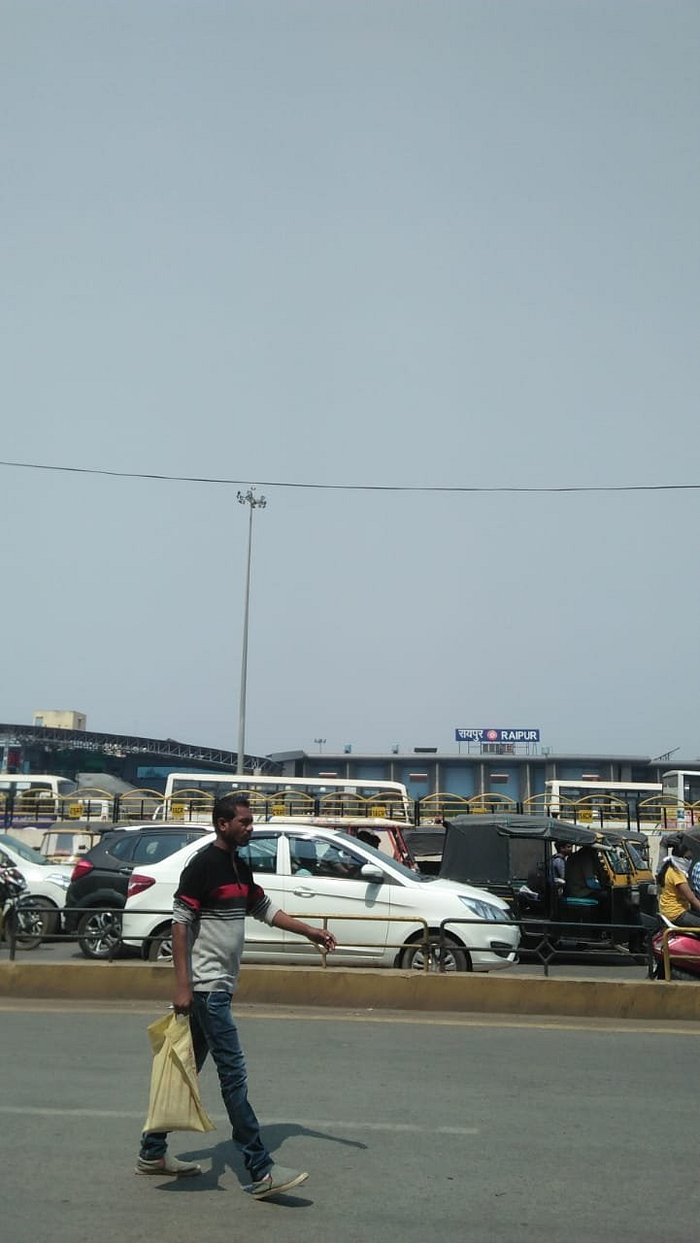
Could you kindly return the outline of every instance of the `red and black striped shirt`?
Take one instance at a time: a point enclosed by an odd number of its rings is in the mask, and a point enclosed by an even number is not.
[[[189,925],[191,936],[191,976],[193,991],[234,991],[239,972],[245,932],[245,917],[249,915],[271,925],[277,910],[255,880],[249,865],[236,854],[211,843],[193,857],[183,870],[174,899],[173,921]]]

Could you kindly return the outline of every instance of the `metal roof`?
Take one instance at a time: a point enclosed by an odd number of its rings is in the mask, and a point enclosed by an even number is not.
[[[41,745],[48,751],[69,748],[91,752],[111,753],[118,756],[137,755],[152,755],[171,759],[195,761],[207,764],[216,769],[236,771],[237,752],[180,742],[170,738],[165,740],[81,730],[0,723],[0,735],[20,745]],[[245,767],[247,772],[258,770],[263,774],[280,774],[281,765],[266,757],[245,755]]]

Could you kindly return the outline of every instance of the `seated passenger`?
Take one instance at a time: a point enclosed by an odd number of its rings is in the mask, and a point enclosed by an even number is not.
[[[681,833],[676,840],[671,842],[671,852],[664,860],[657,874],[657,880],[660,888],[659,899],[659,913],[675,925],[686,927],[700,927],[700,898],[696,895],[688,882],[692,852]]]
[[[291,852],[291,869],[293,875],[304,877],[309,877],[315,874],[317,867],[316,849],[314,843],[301,841],[296,843]]]
[[[551,870],[552,878],[558,892],[563,891],[565,884],[565,872],[567,859],[571,856],[573,849],[572,843],[558,841],[554,843],[555,847],[555,851],[551,861]]]
[[[569,855],[565,862],[565,897],[577,899],[592,899],[600,904],[608,898],[608,887],[607,876],[596,851],[589,845],[585,845]]]
[[[700,899],[700,836],[697,829],[693,829],[684,835],[685,843],[690,853],[690,861],[688,877],[688,883],[695,896]]]
[[[366,830],[362,829],[356,833],[357,838],[376,849],[379,850],[381,845],[381,841],[379,835]]]

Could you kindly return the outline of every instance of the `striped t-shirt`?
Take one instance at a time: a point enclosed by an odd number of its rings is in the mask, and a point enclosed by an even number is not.
[[[197,853],[183,870],[174,900],[173,921],[188,925],[190,933],[191,976],[193,990],[198,992],[225,991],[232,993],[236,987],[244,941],[244,922],[247,914],[271,925],[278,910],[255,881],[249,865],[232,852],[212,843]]]

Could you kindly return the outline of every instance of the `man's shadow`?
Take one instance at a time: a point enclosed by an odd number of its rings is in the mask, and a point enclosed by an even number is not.
[[[177,1155],[183,1160],[211,1162],[211,1166],[198,1177],[168,1180],[161,1188],[168,1191],[197,1191],[226,1190],[220,1180],[229,1170],[235,1174],[242,1187],[250,1182],[250,1176],[245,1168],[240,1152],[231,1138],[211,1146],[190,1149]],[[263,1125],[265,1145],[274,1155],[288,1138],[300,1136],[324,1140],[367,1151],[368,1145],[362,1142],[310,1128],[293,1122],[287,1123],[280,1122]],[[298,1208],[311,1206],[313,1201],[295,1193],[282,1194],[269,1198],[276,1203]]]

